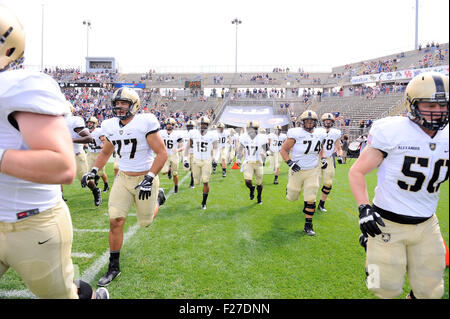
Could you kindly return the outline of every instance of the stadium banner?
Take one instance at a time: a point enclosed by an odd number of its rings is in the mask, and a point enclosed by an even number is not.
[[[123,87],[138,88],[144,89],[146,87],[144,83],[114,83],[114,87],[117,88]]]
[[[371,74],[359,76],[352,77],[351,81],[353,85],[354,84],[358,84],[378,82],[389,82],[401,80],[408,80],[421,73],[428,72],[436,72],[441,73],[447,76],[449,75],[449,68],[448,64],[443,66],[439,66],[427,68],[414,69],[400,70],[402,71],[387,72],[376,74]]]
[[[84,87],[103,87],[103,83],[87,83],[85,82],[81,83],[77,82],[71,83],[59,82],[61,83],[58,83],[61,88],[67,88]]]
[[[261,128],[272,128],[277,125],[283,126],[289,124],[289,117],[286,115],[274,115],[272,106],[227,106],[222,114],[220,118],[220,122],[229,125],[240,127],[245,127],[249,120],[254,120],[259,122]]]

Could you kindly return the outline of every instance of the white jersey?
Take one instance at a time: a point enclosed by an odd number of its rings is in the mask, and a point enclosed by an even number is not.
[[[147,141],[147,135],[153,133],[158,132],[160,128],[160,124],[154,115],[150,113],[144,113],[142,114],[136,114],[132,120],[124,126],[120,122],[119,118],[113,118],[103,121],[101,127],[106,138],[114,145],[116,153],[119,157],[118,161],[119,169],[126,172],[142,172],[150,170],[154,160],[153,150],[150,147]]]
[[[224,129],[222,133],[221,133],[217,131],[218,139],[218,145],[219,149],[230,146],[229,139],[230,133],[229,131]]]
[[[253,140],[246,132],[239,138],[239,143],[244,147],[245,161],[250,162],[248,161],[255,162],[263,162],[262,155],[263,150],[264,152],[264,145],[268,143],[267,135],[263,134],[257,134]]]
[[[207,131],[205,135],[201,135],[200,130],[194,129],[189,131],[189,135],[192,140],[193,144],[193,155],[195,159],[203,160],[207,159],[211,159],[211,155],[213,148],[213,144],[218,141],[218,136],[216,131]]]
[[[71,135],[72,139],[82,137],[75,130],[76,128],[80,128],[84,129],[85,128],[85,124],[84,119],[78,116],[67,116],[66,118],[65,116],[66,124],[67,126]],[[73,143],[74,150],[75,154],[81,153],[83,150],[83,144],[81,143]]]
[[[166,147],[168,155],[172,155],[174,154],[176,149],[178,149],[178,143],[182,143],[183,141],[183,133],[180,131],[173,130],[170,134],[166,129],[160,131],[160,134],[164,141],[164,143]]]
[[[184,131],[184,137],[183,137],[185,144],[185,149],[188,148],[189,148],[189,153],[192,154],[194,153],[194,147],[192,146],[190,146],[190,132],[192,132],[192,130],[186,131],[188,130]]]
[[[273,153],[280,152],[281,148],[282,143],[283,144],[287,137],[287,135],[283,133],[280,133],[280,135],[278,135],[274,133],[270,133],[268,136],[268,138],[270,141],[270,151],[275,152]]]
[[[9,115],[14,112],[20,111],[59,116],[64,116],[70,114],[70,107],[56,81],[46,74],[23,69],[17,70],[0,72],[0,148],[7,149],[25,150],[29,149],[15,123],[9,120]],[[38,184],[0,173],[0,221],[10,223],[16,222],[37,213],[53,207],[61,200],[61,189],[59,185]]]
[[[317,131],[322,131],[325,135],[323,148],[324,148],[325,155],[327,158],[332,156],[332,154],[336,151],[335,148],[335,144],[338,139],[341,138],[342,134],[340,130],[335,128],[332,128],[327,132],[325,128],[316,128]]]
[[[288,129],[287,138],[291,138],[295,140],[295,143],[292,150],[292,160],[298,164],[301,168],[306,170],[314,168],[318,166],[319,160],[319,154],[321,150],[321,144],[325,136],[324,132],[316,129],[311,133],[307,132],[307,131],[300,127]]]
[[[101,127],[97,127],[90,133],[93,139],[94,140],[90,143],[88,143],[88,148],[89,152],[94,153],[100,153],[101,151],[101,146],[103,142],[101,141],[100,137],[105,135],[104,134],[101,128]]]
[[[433,139],[407,117],[387,117],[374,122],[369,132],[368,145],[387,154],[377,172],[378,179],[373,202],[376,206],[396,214],[417,217],[430,217],[435,213],[439,197],[440,184],[448,178],[449,154],[449,130],[448,125],[442,130],[438,131]]]

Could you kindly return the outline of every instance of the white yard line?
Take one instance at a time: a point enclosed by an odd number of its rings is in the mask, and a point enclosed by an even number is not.
[[[109,229],[73,229],[73,232],[109,232]]]
[[[91,258],[95,256],[95,253],[84,253],[72,252],[71,255],[72,257],[79,258]]]

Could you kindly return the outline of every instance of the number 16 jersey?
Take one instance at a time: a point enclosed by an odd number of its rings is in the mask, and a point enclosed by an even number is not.
[[[147,135],[158,132],[160,128],[160,124],[153,114],[148,113],[144,114],[136,114],[130,122],[124,126],[120,122],[119,118],[114,118],[108,119],[102,122],[101,128],[105,136],[114,146],[118,158],[119,170],[127,172],[142,172],[147,171],[151,168],[154,159],[153,152],[147,141]]]
[[[449,132],[448,125],[442,130],[438,131],[433,139],[428,135],[416,124],[406,117],[387,117],[374,122],[368,136],[368,145],[383,152],[385,157],[377,172],[378,179],[373,202],[376,206],[388,211],[401,215],[426,218],[431,216],[435,213],[439,197],[440,184],[448,178],[449,154]]]

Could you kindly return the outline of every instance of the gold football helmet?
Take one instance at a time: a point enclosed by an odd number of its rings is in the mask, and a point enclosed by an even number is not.
[[[407,116],[414,122],[420,126],[433,131],[441,130],[448,124],[449,108],[449,80],[447,76],[436,72],[426,72],[415,76],[408,84],[405,91],[404,103],[406,108]],[[418,104],[422,102],[437,103],[446,107],[446,111],[421,111]]]
[[[251,128],[255,129],[257,131],[259,128],[259,122],[257,121],[248,121],[247,124],[246,128],[248,129]]]
[[[98,125],[98,121],[97,118],[96,118],[93,116],[89,118],[87,122],[87,123],[89,127],[89,123],[93,123],[94,124],[90,127],[96,127]]]
[[[335,118],[333,114],[329,113],[324,113],[321,117],[321,119],[322,123],[325,128],[330,128],[334,126],[335,122]],[[327,121],[331,121],[332,122],[327,122]]]
[[[21,64],[24,58],[25,40],[25,33],[22,25],[14,13],[9,9],[2,5],[0,5],[0,72]]]
[[[186,127],[188,131],[193,129],[194,128],[196,124],[195,125],[195,121],[191,120],[188,120],[186,124]]]
[[[166,125],[170,125],[169,124],[173,126],[177,125],[177,123],[175,119],[171,118],[167,118],[165,122]]]
[[[209,127],[210,122],[209,118],[207,116],[204,116],[200,117],[199,121],[200,125],[203,124],[207,124]]]
[[[135,115],[139,111],[140,107],[140,99],[138,93],[134,90],[130,88],[126,87],[122,87],[115,91],[112,97],[112,107],[113,105],[112,111],[115,116],[122,120],[124,120]],[[122,116],[118,116],[116,110],[117,112],[116,103],[118,101],[125,101],[131,103],[126,114]]]
[[[317,126],[318,118],[317,114],[313,111],[311,110],[307,110],[303,112],[300,117],[300,122],[301,120],[303,124],[303,128],[307,131],[311,131]],[[313,120],[313,125],[306,125],[306,120]]]

